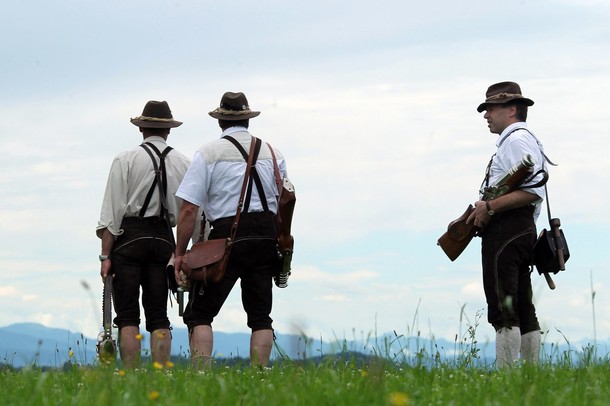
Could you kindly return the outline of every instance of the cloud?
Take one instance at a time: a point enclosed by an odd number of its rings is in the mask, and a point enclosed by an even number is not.
[[[0,288],[0,297],[16,297],[20,294],[18,290],[13,286],[3,286],[1,287]]]
[[[561,217],[572,253],[567,272],[556,276],[557,291],[550,292],[540,277],[534,277],[540,318],[551,332],[558,326],[571,337],[593,336],[590,296],[583,272],[592,271],[596,279],[597,335],[610,335],[610,327],[600,316],[608,312],[608,262],[603,255],[606,229],[610,221],[606,175],[609,170],[604,94],[609,93],[608,7],[604,2],[544,1],[506,7],[478,0],[467,13],[458,2],[417,3],[388,2],[382,7],[359,1],[347,8],[340,2],[230,4],[186,1],[134,4],[50,6],[15,3],[5,13],[16,16],[1,28],[9,36],[2,65],[0,106],[8,119],[1,123],[0,147],[4,151],[0,182],[0,231],[4,237],[0,260],[0,298],[10,298],[0,324],[32,319],[98,334],[101,290],[98,258],[100,243],[94,233],[110,163],[117,152],[137,144],[142,138],[128,118],[139,115],[147,99],[168,100],[175,116],[186,124],[170,133],[170,144],[190,157],[199,145],[220,135],[217,123],[207,116],[226,90],[245,90],[251,105],[263,113],[250,124],[253,133],[270,141],[285,154],[298,198],[293,225],[296,239],[293,276],[287,289],[275,291],[274,317],[277,329],[290,332],[297,324],[312,335],[347,335],[373,331],[410,330],[451,337],[459,332],[462,306],[471,321],[484,305],[477,240],[452,264],[434,244],[446,226],[476,198],[485,165],[494,150],[494,139],[475,110],[489,84],[502,80],[518,80],[525,94],[535,100],[528,121],[557,167],[551,168],[550,197],[554,216]],[[247,331],[238,292],[233,292],[214,325],[219,331]],[[500,14],[526,28],[512,31],[498,30],[495,15]],[[166,28],[153,34],[144,25],[162,9]],[[484,319],[479,326],[482,336],[494,336]],[[225,30],[228,19],[244,30]],[[172,324],[183,325],[172,308]],[[78,284],[84,279],[90,284],[90,292]],[[547,226],[543,213],[538,228]],[[143,18],[133,21],[136,10]]]

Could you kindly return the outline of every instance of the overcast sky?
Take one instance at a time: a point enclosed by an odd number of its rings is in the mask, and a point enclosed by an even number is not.
[[[435,243],[448,224],[474,201],[496,139],[476,110],[490,84],[507,80],[518,81],[525,96],[535,100],[527,121],[558,168],[552,168],[549,186],[553,217],[560,217],[571,253],[566,271],[554,277],[558,288],[552,292],[537,272],[533,275],[535,300],[547,342],[610,339],[610,260],[606,254],[610,221],[608,99],[610,92],[610,1],[522,0],[517,2],[465,1],[274,1],[106,1],[25,1],[7,3],[0,17],[1,48],[0,67],[0,187],[0,326],[26,321],[97,335],[101,328],[99,260],[100,240],[94,235],[108,172],[114,155],[141,142],[141,135],[128,119],[140,115],[147,100],[168,100],[175,118],[185,123],[170,133],[169,144],[191,157],[199,145],[221,135],[216,121],[208,116],[225,91],[245,91],[252,108],[263,112],[249,124],[252,133],[276,145],[285,155],[298,198],[293,225],[296,243],[290,287],[275,291],[274,326],[279,334],[300,332],[329,341],[392,332],[452,339],[483,313],[476,332],[480,343],[495,337],[487,323],[480,271],[480,241],[476,238],[456,262],[450,262]],[[223,332],[248,331],[236,288],[213,326]],[[174,327],[184,327],[175,308],[169,310]],[[544,210],[537,227],[549,227]]]

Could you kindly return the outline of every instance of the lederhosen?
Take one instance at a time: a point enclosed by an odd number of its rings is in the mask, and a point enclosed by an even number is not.
[[[148,142],[140,145],[150,156],[155,168],[155,178],[148,192],[138,217],[125,217],[121,224],[122,233],[114,242],[112,254],[112,265],[115,276],[113,287],[114,304],[117,315],[113,322],[120,328],[126,326],[140,326],[140,307],[139,302],[140,286],[142,290],[142,304],[145,313],[146,331],[169,328],[170,324],[167,314],[167,306],[168,284],[166,270],[167,263],[174,249],[172,230],[164,215],[165,208],[161,203],[161,214],[156,216],[144,217],[155,189],[161,184],[160,193],[165,193],[167,189],[167,178],[164,159],[172,148],[168,146],[162,153],[151,143]],[[158,166],[151,150],[155,152],[160,161]],[[159,198],[164,201],[164,195]]]

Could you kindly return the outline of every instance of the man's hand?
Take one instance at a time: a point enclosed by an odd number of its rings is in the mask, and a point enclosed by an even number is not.
[[[496,213],[502,212],[526,206],[534,203],[540,198],[536,195],[522,190],[516,190],[488,201],[478,201],[474,204],[475,209],[471,214],[466,221],[467,224],[474,221],[474,226],[482,229],[488,224],[491,218],[488,211],[491,209]],[[490,208],[486,207],[489,202]]]
[[[175,277],[177,284],[182,287],[187,287],[189,283],[187,277],[181,269],[182,265],[184,261],[182,256],[177,256],[179,257],[175,257],[174,269]]]
[[[490,221],[491,217],[488,213],[488,209],[487,209],[485,201],[478,201],[474,203],[474,210],[467,219],[465,223],[469,224],[473,221],[474,226],[482,230]]]
[[[102,282],[104,280],[106,276],[111,274],[110,269],[111,271],[111,259],[107,259],[101,262],[101,267],[100,274],[102,278]]]

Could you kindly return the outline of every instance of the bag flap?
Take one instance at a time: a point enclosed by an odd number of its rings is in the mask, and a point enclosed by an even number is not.
[[[189,268],[194,269],[206,266],[220,260],[223,256],[229,244],[230,240],[229,238],[225,238],[219,239],[208,240],[194,244],[186,253],[184,259]]]
[[[559,230],[559,238],[555,237],[552,232],[543,228],[533,248],[532,257],[532,261],[540,273],[546,272],[547,273],[551,272],[556,273],[560,270],[560,266],[558,258],[557,249],[562,247],[563,253],[563,258],[564,264],[569,259],[570,255],[566,239],[563,230]]]

